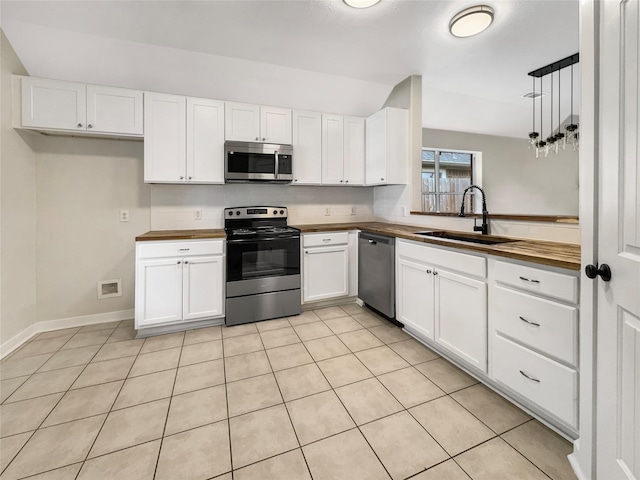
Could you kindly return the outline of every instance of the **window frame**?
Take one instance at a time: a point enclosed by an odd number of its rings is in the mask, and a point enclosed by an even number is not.
[[[450,148],[424,147],[424,145],[421,149],[420,197],[420,211],[424,213],[450,215],[455,212],[441,212],[440,206],[441,204],[441,195],[446,194],[439,191],[440,155],[442,152],[451,153],[470,154],[471,158],[471,185],[476,185],[482,188],[482,152]],[[435,192],[423,192],[422,187],[423,183],[422,154],[423,151],[430,151],[434,152],[434,174],[435,180],[434,182]],[[436,212],[425,212],[424,207],[424,199],[426,195],[435,195],[436,203]],[[480,203],[475,197],[480,193],[474,189],[471,198],[471,211],[478,214],[480,210]],[[453,194],[457,196],[462,194]]]

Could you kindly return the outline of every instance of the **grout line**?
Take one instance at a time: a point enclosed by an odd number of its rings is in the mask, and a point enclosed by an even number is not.
[[[158,452],[156,459],[154,470],[153,478],[155,479],[159,462],[160,457],[162,450],[163,443],[169,416],[171,412],[171,406],[173,402],[175,387],[177,381],[178,371],[184,348],[184,343],[186,336],[186,332],[182,338],[182,342],[180,348],[177,365],[176,364],[174,379],[171,394],[169,398],[169,403],[160,441]],[[141,351],[144,346],[144,342],[140,350]],[[135,378],[140,378],[138,377],[132,377]],[[134,363],[135,366],[135,360]],[[132,367],[133,370],[133,364]]]
[[[222,341],[221,345],[222,351],[222,363],[224,383],[225,393],[225,399],[227,415],[226,417],[228,438],[229,457],[231,472],[232,480],[234,476],[233,471],[234,471],[233,464],[233,454],[231,438],[231,420],[229,410],[229,400],[228,396],[226,364],[225,360],[224,349],[224,336],[221,330],[221,337]]]

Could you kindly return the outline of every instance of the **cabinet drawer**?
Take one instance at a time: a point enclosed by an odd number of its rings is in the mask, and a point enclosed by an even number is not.
[[[534,403],[538,405],[572,427],[577,428],[577,385],[578,375],[576,371],[514,343],[498,335],[494,335],[492,349],[492,371],[494,379]]]
[[[578,278],[574,276],[526,266],[500,261],[495,261],[495,277],[496,281],[522,289],[543,295],[567,301],[573,303],[578,303]]]
[[[495,314],[493,328],[535,349],[575,366],[577,362],[577,340],[578,312],[577,308],[564,305],[537,297],[505,288],[498,285],[494,289],[493,308]]]
[[[348,243],[348,232],[332,232],[317,234],[303,234],[303,247],[325,246],[332,245],[339,245]]]
[[[429,265],[444,267],[456,271],[479,277],[486,277],[486,259],[482,257],[441,249],[406,241],[397,241],[397,247],[400,257],[416,260]]]
[[[167,242],[139,242],[137,246],[137,258],[143,258],[174,257],[197,255],[219,255],[224,253],[224,240],[212,240],[210,241]]]

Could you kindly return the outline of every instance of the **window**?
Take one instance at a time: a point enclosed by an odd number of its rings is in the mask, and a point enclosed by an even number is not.
[[[459,212],[464,190],[474,183],[474,164],[476,155],[471,152],[462,152],[428,148],[423,148],[422,153],[422,212],[440,212],[444,213]],[[467,194],[465,201],[465,212],[473,212],[473,195]]]

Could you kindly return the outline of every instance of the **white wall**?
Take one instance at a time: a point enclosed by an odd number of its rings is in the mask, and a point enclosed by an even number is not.
[[[489,212],[505,214],[574,215],[578,215],[578,153],[570,147],[556,154],[551,154],[547,157],[536,158],[534,150],[528,150],[528,140],[499,136],[431,129],[423,129],[422,146],[429,147],[478,151],[482,152],[482,185],[486,195]]]
[[[0,346],[35,322],[36,314],[36,191],[35,187],[36,169],[36,158],[29,144],[33,138],[19,133],[12,128],[11,74],[24,74],[25,70],[5,36],[0,30],[0,203]]]
[[[37,164],[37,319],[42,321],[124,310],[133,308],[134,289],[135,237],[149,230],[150,186],[143,183],[143,142],[45,136],[41,136],[36,146]],[[97,281],[122,278],[123,297],[97,299]],[[130,221],[124,224],[119,221],[119,209],[129,209]]]

